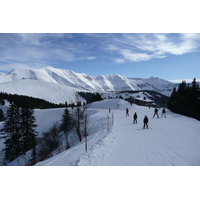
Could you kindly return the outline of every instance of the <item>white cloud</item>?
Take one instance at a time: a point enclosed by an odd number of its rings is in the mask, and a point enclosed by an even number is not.
[[[15,69],[25,69],[38,68],[45,67],[39,63],[38,64],[30,65],[22,63],[19,63],[15,62],[17,63],[2,64],[0,64],[0,68],[2,71],[9,72]]]
[[[51,43],[48,41],[51,37],[51,39],[55,39],[67,37],[68,38],[72,38],[72,35],[71,34],[57,33],[17,33],[19,34],[15,34],[19,37],[19,42],[21,42],[25,43],[29,45],[34,45],[38,46],[43,45],[47,45]]]
[[[65,61],[70,62],[74,60],[75,60],[74,54],[70,52],[67,50],[59,48],[55,49],[53,49],[47,50],[47,53],[46,58],[50,58],[49,59],[51,58],[59,60],[61,60]]]
[[[200,39],[200,33],[182,33],[181,36],[182,34],[183,39],[189,39],[196,40]]]
[[[181,55],[183,54],[197,51],[200,47],[200,34],[172,34],[156,33],[154,34],[124,34],[114,35],[113,37],[112,44],[111,42],[106,46],[105,50],[109,51],[112,53],[116,53],[124,56],[124,59],[132,62],[147,61],[154,58],[165,58],[168,54],[177,55]]]
[[[126,61],[123,59],[118,58],[113,60],[115,61],[113,62],[120,64],[124,63]]]
[[[95,56],[91,56],[86,58],[88,60],[93,60],[97,58]]]
[[[200,47],[199,42],[199,34],[176,34],[176,36],[175,38],[174,34],[170,35],[162,34],[155,34],[155,35],[157,39],[155,40],[147,38],[141,42],[143,44],[137,47],[143,50],[152,51],[154,52],[161,51],[165,54],[167,53],[175,55],[181,55],[187,53],[189,53],[195,51]]]
[[[167,40],[167,39],[166,35],[162,34],[155,34],[155,35],[159,40],[163,41]]]
[[[27,34],[20,33],[16,34],[0,34],[0,47],[1,49],[0,62],[4,63],[4,65],[1,65],[1,70],[11,69],[10,68],[11,65],[6,65],[12,63],[13,68],[22,66],[26,67],[31,66],[35,66],[39,63],[44,66],[49,65],[53,65],[53,63],[62,61],[67,62],[71,62],[78,59],[82,57],[85,59],[91,60],[97,58],[94,56],[87,56],[88,52],[84,44],[80,43],[72,43],[70,39],[73,38],[73,34],[49,34],[51,33],[43,34],[31,33]],[[24,65],[18,64],[20,63],[24,63]],[[64,40],[67,39],[69,40]]]
[[[130,61],[138,62],[141,61],[146,61],[151,59],[155,56],[151,55],[149,55],[145,53],[134,53],[129,50],[125,49],[121,51],[121,53],[124,57],[126,59]]]
[[[154,54],[156,56],[163,56],[165,53],[166,52],[160,51],[155,51]]]
[[[112,51],[119,51],[122,50],[118,47],[112,44],[108,44],[105,49],[105,50]]]
[[[191,53],[189,52],[195,51],[196,47],[196,45],[192,45],[194,44],[190,42],[192,41],[184,41],[180,43],[174,43],[170,42],[164,43],[166,42],[162,43],[157,43],[156,49],[159,51],[162,51],[163,53],[167,53],[175,55],[181,55],[187,53]]]
[[[19,37],[19,42],[33,45],[37,45],[37,46],[41,45],[40,39],[43,37],[42,34],[28,33],[29,34],[25,33],[21,33],[17,34]]]

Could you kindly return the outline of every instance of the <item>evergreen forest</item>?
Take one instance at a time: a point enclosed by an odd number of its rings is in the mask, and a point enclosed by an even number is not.
[[[0,92],[0,102],[3,106],[5,104],[4,99],[9,100],[7,101],[12,102],[14,103],[20,107],[24,107],[34,109],[41,109],[54,108],[63,107],[66,105],[64,104],[55,104],[42,99],[32,97],[21,95],[14,94],[10,94],[2,92]]]
[[[174,88],[169,100],[167,104],[167,107],[172,111],[176,113],[180,114],[200,120],[200,89],[198,83],[196,82],[196,78],[194,78],[192,82],[192,84],[187,84],[186,81],[182,81],[182,82],[183,83],[179,84],[178,89]]]
[[[5,140],[4,145],[5,143],[5,148],[3,149],[4,153],[4,162],[10,162],[22,155],[25,155],[27,151],[32,150],[32,156],[31,160],[36,158],[36,140],[37,132],[35,131],[36,123],[35,125],[36,120],[34,115],[34,111],[33,109],[20,107],[12,102],[9,106],[7,112],[6,119],[5,117],[4,128],[0,131],[3,131]]]

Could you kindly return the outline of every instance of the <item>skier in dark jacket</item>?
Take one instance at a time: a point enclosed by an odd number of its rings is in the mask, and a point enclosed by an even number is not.
[[[135,114],[133,116],[133,123],[137,123],[137,115],[135,111]]]
[[[145,115],[143,122],[144,124],[143,128],[145,129],[145,125],[148,130],[148,117]]]
[[[158,111],[158,110],[159,109],[155,108],[153,117],[153,119],[156,114],[159,119]]]
[[[126,108],[126,116],[129,116],[129,110],[130,109]]]
[[[166,113],[165,109],[163,108],[162,112],[162,116],[161,117],[165,116],[166,119],[166,117],[165,113]]]

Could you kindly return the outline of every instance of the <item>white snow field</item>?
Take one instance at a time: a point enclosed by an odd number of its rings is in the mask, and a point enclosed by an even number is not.
[[[92,104],[88,112],[92,113],[89,118],[89,126],[88,130],[89,134],[88,139],[88,150],[86,153],[84,140],[73,147],[55,156],[36,164],[36,166],[200,166],[200,124],[197,120],[177,114],[167,110],[166,114],[167,118],[153,118],[154,108],[143,107],[135,105],[131,106],[128,102],[118,99],[113,100],[105,100],[98,102]],[[146,114],[149,119],[149,129],[143,129],[143,119]],[[133,125],[133,114],[137,111],[138,119],[138,123]],[[129,107],[129,117],[126,118],[125,109]],[[114,112],[114,123],[112,127],[112,118]],[[111,113],[108,114],[108,109],[111,108]],[[161,108],[158,113],[161,117]],[[109,116],[109,127],[107,115]]]

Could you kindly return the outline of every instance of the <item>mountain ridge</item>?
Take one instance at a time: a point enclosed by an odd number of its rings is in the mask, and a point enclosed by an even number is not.
[[[171,82],[157,77],[151,77],[146,79],[142,78],[128,78],[124,76],[118,75],[108,75],[92,76],[82,73],[77,73],[73,71],[64,69],[59,69],[48,66],[43,68],[37,69],[17,69],[13,70],[7,74],[0,73],[0,91],[13,94],[25,95],[44,99],[54,103],[62,103],[66,101],[74,101],[74,92],[83,91],[107,93],[105,92],[133,91],[150,90],[155,91],[167,96],[171,96],[170,95],[173,89],[177,84]]]

